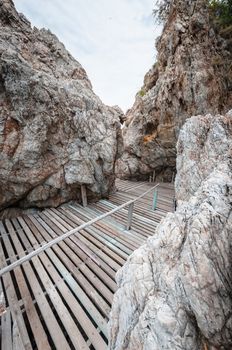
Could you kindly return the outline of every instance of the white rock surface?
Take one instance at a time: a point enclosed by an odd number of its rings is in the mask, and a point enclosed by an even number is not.
[[[178,170],[176,184],[176,192],[179,204],[175,213],[170,213],[159,225],[154,235],[140,248],[133,253],[124,266],[117,274],[117,281],[119,288],[114,297],[110,320],[110,350],[117,350],[220,350],[227,350],[232,349],[232,164],[231,160],[232,140],[232,117],[230,113],[226,116],[203,116],[193,117],[187,121],[180,133],[177,150],[177,158]]]

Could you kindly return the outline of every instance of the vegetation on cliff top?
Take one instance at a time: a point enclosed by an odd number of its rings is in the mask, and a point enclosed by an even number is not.
[[[207,4],[208,2],[210,16],[213,22],[216,26],[219,26],[224,28],[230,26],[232,26],[232,0],[205,0]],[[166,21],[170,11],[171,5],[173,4],[174,0],[156,0],[155,5],[155,7],[153,11],[153,14],[156,20],[160,23],[164,22]]]
[[[221,28],[225,28],[231,26],[232,26],[232,0],[213,0],[209,1],[209,7],[211,19],[213,20],[214,24],[220,27]]]

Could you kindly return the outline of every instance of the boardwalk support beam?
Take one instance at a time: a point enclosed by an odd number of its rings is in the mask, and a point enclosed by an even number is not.
[[[83,207],[86,207],[87,205],[87,200],[86,187],[85,185],[81,185],[81,191],[82,203]]]
[[[132,221],[133,211],[134,207],[134,203],[132,203],[129,205],[128,212],[127,226],[127,230],[130,230],[131,229]]]

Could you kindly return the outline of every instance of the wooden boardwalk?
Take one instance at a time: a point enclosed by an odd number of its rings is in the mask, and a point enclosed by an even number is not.
[[[4,294],[6,311],[1,317],[1,337],[0,341],[2,350],[56,349],[60,350],[71,349],[92,349],[103,350],[107,348],[108,337],[107,326],[113,295],[116,290],[115,273],[125,262],[128,256],[144,242],[146,238],[153,234],[157,225],[166,213],[173,210],[173,198],[174,194],[173,185],[169,184],[161,184],[159,188],[157,207],[155,211],[151,210],[153,193],[148,194],[135,203],[131,231],[125,229],[127,218],[127,209],[123,209],[83,230],[48,249],[4,275],[0,281],[0,296]],[[109,200],[101,200],[84,208],[76,203],[64,205],[56,209],[48,209],[33,215],[24,216],[0,222],[0,269],[8,265],[58,236],[138,196],[154,185],[146,182],[133,182],[117,180],[116,184],[118,191],[110,196]]]

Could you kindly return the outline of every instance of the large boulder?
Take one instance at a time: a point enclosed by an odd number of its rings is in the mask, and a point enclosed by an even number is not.
[[[17,12],[11,0],[0,0],[0,156],[0,210],[13,205],[25,208],[33,206],[37,207],[56,206],[66,201],[80,198],[80,184],[86,184],[88,197],[95,198],[108,195],[114,186],[114,168],[121,142],[121,134],[119,117],[121,117],[119,108],[112,108],[105,106],[92,90],[91,84],[82,66],[71,56],[62,43],[49,30],[33,28],[25,17]]]
[[[168,214],[159,225],[154,235],[140,248],[131,255],[125,265],[117,274],[117,281],[119,288],[114,297],[110,320],[110,350],[117,350],[220,350],[227,350],[232,349],[232,165],[231,151],[232,147],[232,113],[225,116],[202,116],[194,117],[188,120],[180,133],[177,150],[177,167],[176,192],[178,203],[177,212]]]
[[[226,111],[232,107],[232,82],[231,77],[232,57],[226,41],[216,35],[211,25],[208,8],[208,0],[170,0],[169,14],[162,33],[156,44],[158,53],[157,61],[146,75],[142,89],[137,93],[135,102],[132,108],[127,112],[125,125],[123,131],[124,151],[122,157],[118,160],[116,170],[119,177],[124,178],[130,178],[147,179],[152,173],[158,179],[170,181],[176,168],[176,144],[180,130],[186,119],[194,115],[210,113],[214,114]]]

